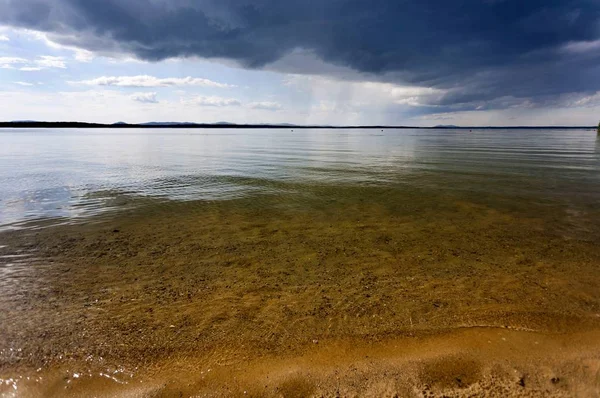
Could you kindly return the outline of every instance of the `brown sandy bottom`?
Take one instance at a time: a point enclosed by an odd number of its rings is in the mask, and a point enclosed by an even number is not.
[[[273,396],[410,396],[553,395],[599,396],[600,306],[600,217],[597,209],[498,197],[469,197],[455,193],[361,187],[307,187],[303,196],[283,194],[220,202],[159,202],[78,224],[6,232],[0,235],[0,374],[5,394],[36,395],[230,396],[235,395]]]
[[[134,375],[122,370],[117,372],[106,369],[97,373],[83,372],[66,367],[19,376],[0,389],[7,396],[14,392],[23,397],[49,396],[66,397],[265,397],[475,397],[483,396],[556,397],[574,396],[591,397],[600,395],[600,333],[592,332],[567,335],[546,335],[537,333],[492,329],[475,328],[422,338],[398,338],[372,344],[356,341],[318,341],[299,355],[273,356],[227,364],[207,364],[204,358],[183,357],[156,364]]]

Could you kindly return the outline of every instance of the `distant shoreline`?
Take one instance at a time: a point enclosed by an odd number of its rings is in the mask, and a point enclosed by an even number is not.
[[[342,126],[320,125],[264,124],[246,124],[212,123],[154,123],[132,124],[121,123],[109,124],[78,122],[46,122],[25,121],[21,122],[0,122],[0,128],[83,128],[138,129],[247,129],[358,129],[459,129],[463,130],[480,129],[561,129],[577,130],[586,129],[596,130],[596,126],[495,126],[475,127],[453,126],[431,126],[427,127],[409,126],[377,125],[356,125]]]

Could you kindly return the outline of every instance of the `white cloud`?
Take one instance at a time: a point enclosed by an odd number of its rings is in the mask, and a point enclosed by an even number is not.
[[[26,59],[18,57],[0,57],[0,64],[6,65],[11,64],[23,64],[28,62]]]
[[[106,86],[129,87],[165,87],[188,86],[199,86],[224,88],[235,87],[231,85],[215,82],[207,79],[187,77],[183,78],[162,78],[146,75],[139,75],[137,76],[104,76],[89,80],[68,82],[74,84],[80,84],[92,86]]]
[[[63,69],[66,68],[66,65],[63,57],[51,56],[40,56],[38,60],[35,61],[35,64],[43,68],[59,68]]]
[[[14,83],[21,86],[33,86],[33,84],[31,83],[19,81],[15,82]]]
[[[600,90],[599,92],[583,94],[579,93],[565,94],[557,98],[546,104],[542,103],[542,105],[546,105],[550,107],[569,108],[587,108],[596,107],[600,106]]]
[[[143,103],[158,103],[157,97],[157,93],[155,92],[149,92],[147,93],[134,93],[131,97],[132,100]]]
[[[600,105],[600,92],[596,92],[596,93],[588,96],[584,96],[567,103],[567,106],[572,107],[596,107]]]
[[[220,107],[239,106],[242,104],[239,100],[231,98],[225,98],[213,96],[199,96],[187,99],[182,99],[180,103],[187,105],[194,105],[205,106]]]
[[[75,52],[75,53],[74,57],[76,61],[87,63],[92,61],[95,57],[94,53],[91,52],[87,50],[79,49],[75,48],[71,50]]]
[[[600,40],[595,40],[591,41],[574,41],[570,42],[562,47],[562,51],[569,53],[586,53],[595,52],[600,50]]]
[[[247,105],[251,108],[254,109],[268,110],[275,111],[283,109],[282,105],[276,102],[264,101],[266,102],[253,102]]]
[[[1,35],[0,33],[0,42],[5,42],[10,41],[9,37],[5,36],[7,35]]]
[[[14,65],[24,65],[19,68],[22,71],[38,71],[49,68],[58,68],[65,69],[66,65],[62,57],[48,56],[41,56],[34,60],[30,60],[19,57],[0,57],[0,67],[3,69],[15,69]]]
[[[24,34],[33,39],[38,40],[43,42],[46,46],[55,50],[62,50],[71,51],[74,53],[73,57],[76,61],[85,63],[90,62],[95,58],[95,54],[93,52],[83,49],[58,43],[51,40],[46,33],[25,29],[19,29],[18,31]]]

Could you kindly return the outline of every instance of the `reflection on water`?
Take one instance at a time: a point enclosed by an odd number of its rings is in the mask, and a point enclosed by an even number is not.
[[[0,225],[15,227],[23,221],[47,217],[73,219],[127,206],[131,196],[183,200],[214,200],[238,198],[258,192],[269,193],[273,182],[287,182],[377,185],[402,185],[487,193],[501,193],[592,203],[600,196],[600,153],[597,134],[593,131],[579,130],[394,130],[231,130],[14,130],[0,130]]]

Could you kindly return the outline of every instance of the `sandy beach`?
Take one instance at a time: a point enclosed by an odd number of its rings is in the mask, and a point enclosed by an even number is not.
[[[154,364],[138,372],[109,367],[97,372],[73,370],[73,365],[22,375],[3,386],[2,393],[11,395],[13,382],[18,384],[18,396],[115,397],[307,397],[311,396],[322,397],[461,397],[484,396],[511,397],[592,397],[598,395],[600,366],[598,345],[599,333],[552,334],[514,331],[500,328],[468,328],[421,338],[411,337],[389,339],[370,344],[363,341],[318,341],[299,352],[279,356],[261,355],[246,359],[232,357],[216,362],[213,356],[196,358],[190,355]],[[240,358],[249,352],[238,352]]]

